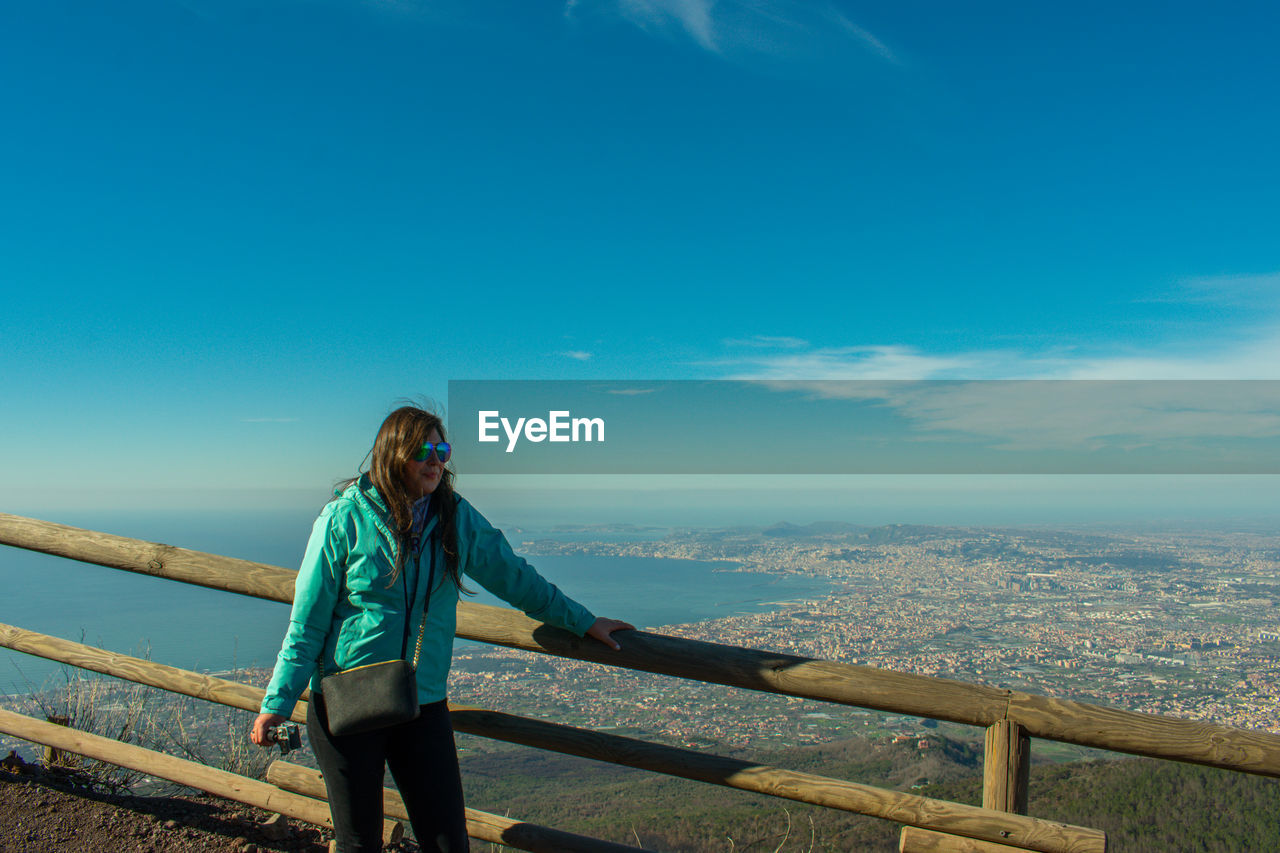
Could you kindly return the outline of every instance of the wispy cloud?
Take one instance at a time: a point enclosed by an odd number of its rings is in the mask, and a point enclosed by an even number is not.
[[[901,64],[899,58],[882,40],[841,13],[828,3],[811,3],[798,0],[567,0],[564,9],[565,17],[574,18],[588,11],[618,17],[651,34],[669,37],[677,36],[690,39],[702,48],[722,56],[751,54],[782,58],[810,57],[831,50],[856,45],[863,51],[893,64]]]
[[[589,361],[593,356],[592,352],[577,350],[562,351],[560,354],[568,358],[580,361]]]
[[[1280,385],[1273,383],[1128,381],[928,382],[918,383],[817,381],[799,382],[767,381],[775,390],[786,394],[805,393],[817,399],[860,400],[890,409],[905,420],[917,441],[949,440],[956,434],[980,438],[998,450],[1015,451],[1054,449],[1150,448],[1191,449],[1199,439],[1273,439],[1280,435]]]
[[[1222,329],[1215,339],[1201,335],[1193,340],[1145,348],[1117,344],[1111,352],[1085,353],[1075,347],[1059,346],[1037,350],[994,349],[939,352],[899,344],[864,344],[834,347],[812,347],[799,339],[759,336],[751,339],[725,341],[726,349],[737,350],[702,366],[717,368],[725,378],[774,380],[1031,379],[1185,380],[1280,379],[1280,315]],[[1276,302],[1259,291],[1248,289],[1231,298]]]
[[[818,398],[863,400],[891,409],[910,423],[921,440],[947,431],[982,437],[1000,449],[1178,447],[1180,442],[1272,439],[1280,435],[1279,386],[1224,381],[1062,382],[1026,383],[970,382],[896,385],[889,380],[979,380],[1004,379],[1103,380],[1280,380],[1280,318],[1250,329],[1224,329],[1218,340],[1200,340],[1143,351],[1121,346],[1113,353],[1083,355],[1070,349],[1018,350],[977,350],[941,353],[900,345],[874,345],[764,349],[719,360],[727,378],[758,380],[783,393],[806,393]],[[1270,277],[1246,280],[1231,298],[1264,298],[1262,288]]]
[[[1190,278],[1180,281],[1171,291],[1137,301],[1151,303],[1204,305],[1211,304],[1238,307],[1276,310],[1280,301],[1280,272],[1267,274],[1247,274],[1214,276]]]
[[[832,10],[831,15],[838,25],[873,52],[885,60],[895,64],[901,64],[899,59],[885,44],[864,28],[859,26],[840,13]]]
[[[811,379],[815,380],[856,379],[881,380],[935,378],[957,375],[978,369],[985,358],[982,354],[930,355],[910,347],[873,345],[798,349],[789,345],[786,352],[760,353],[747,357],[726,359],[718,363],[727,369],[729,379]]]
[[[680,29],[705,49],[718,52],[720,48],[712,18],[712,10],[715,4],[714,0],[621,0],[618,4],[619,10],[626,18],[645,30],[667,30],[673,27]]]
[[[748,338],[726,339],[723,344],[730,347],[740,347],[794,349],[807,347],[809,342],[800,338],[784,336],[769,336],[757,335]]]
[[[1062,365],[1043,378],[1083,379],[1280,379],[1280,327],[1256,339],[1216,348],[1206,347],[1203,352],[1185,353],[1120,355],[1107,357],[1082,358]]]

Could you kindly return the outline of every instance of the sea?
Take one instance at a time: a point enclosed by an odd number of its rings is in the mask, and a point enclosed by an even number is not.
[[[287,605],[0,545],[0,622],[50,635],[203,673],[272,666],[287,626],[289,609]],[[537,556],[523,555],[547,578],[598,615],[624,619],[644,629],[774,609],[780,602],[823,597],[830,589],[825,580],[794,575],[735,572],[733,563],[679,559],[575,555]],[[214,511],[84,512],[50,521],[296,569],[314,519],[314,511],[273,510],[249,512]],[[54,686],[77,672],[52,661],[0,648],[0,694],[24,694]],[[519,554],[522,542],[549,535],[549,531],[518,529],[508,535]],[[472,581],[478,603],[504,604]]]

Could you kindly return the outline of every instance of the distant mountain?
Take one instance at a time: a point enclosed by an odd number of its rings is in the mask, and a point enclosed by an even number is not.
[[[906,524],[893,524],[881,526],[868,530],[860,539],[871,544],[896,543],[931,539],[955,534],[956,528]]]
[[[803,540],[814,539],[824,539],[850,543],[878,544],[914,542],[953,536],[962,531],[958,528],[937,526],[906,524],[893,524],[874,527],[835,521],[825,521],[802,525],[783,522],[759,529],[760,536],[767,538]]]
[[[866,526],[834,521],[820,521],[801,526],[786,522],[782,522],[760,529],[761,536],[772,538],[806,539],[830,537],[845,537],[851,534],[857,534],[867,530]]]

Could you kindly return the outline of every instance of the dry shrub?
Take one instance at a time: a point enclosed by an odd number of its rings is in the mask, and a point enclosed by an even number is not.
[[[261,780],[277,751],[259,748],[248,741],[248,733],[254,714],[108,676],[86,675],[65,667],[60,677],[19,697],[10,697],[9,704],[14,711],[104,737],[181,757],[201,764]],[[93,789],[114,793],[136,788],[148,777],[143,773],[45,746],[42,757],[46,766],[72,772]],[[157,783],[157,793],[178,790],[181,786]]]

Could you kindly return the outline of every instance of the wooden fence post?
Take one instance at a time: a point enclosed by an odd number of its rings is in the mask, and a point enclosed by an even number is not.
[[[1007,719],[995,723],[986,728],[983,782],[983,808],[1025,815],[1028,809],[1028,793],[1030,754],[1030,738],[1025,728]],[[899,853],[973,853],[1016,849],[1014,847],[903,826],[900,836]]]
[[[1002,720],[986,728],[983,785],[983,808],[1027,815],[1030,757],[1030,737],[1023,726],[1008,720]]]
[[[45,745],[43,751],[43,762],[48,767],[59,766],[65,764],[62,751],[56,747]],[[46,721],[55,725],[66,726],[70,726],[70,717],[63,715],[46,715]]]

